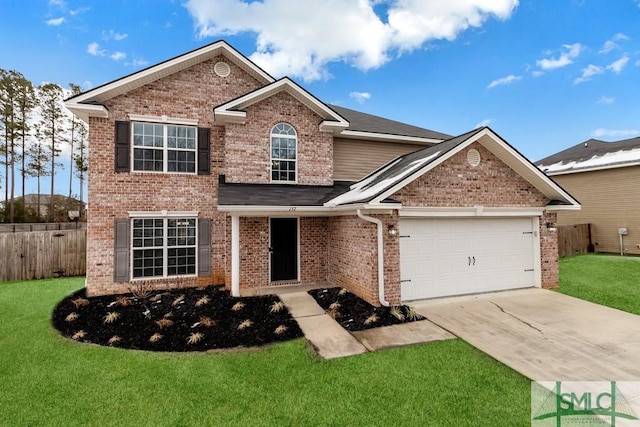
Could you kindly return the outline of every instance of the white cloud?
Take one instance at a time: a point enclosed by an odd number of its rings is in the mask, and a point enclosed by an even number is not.
[[[113,60],[118,61],[126,58],[126,54],[122,52],[115,52],[109,56],[113,59]]]
[[[148,65],[149,61],[146,60],[141,58],[134,58],[131,62],[127,62],[126,61],[125,66],[130,66],[133,68],[142,68]]]
[[[490,89],[497,86],[511,84],[522,79],[522,76],[517,76],[512,74],[495,80],[493,80],[486,88]]]
[[[615,98],[614,97],[610,97],[602,96],[597,102],[598,104],[602,104],[609,105],[614,103],[615,102]]]
[[[475,127],[476,129],[482,127],[489,126],[493,121],[493,119],[485,119],[475,125]]]
[[[65,7],[66,4],[64,0],[49,0],[49,5],[54,6]]]
[[[88,7],[80,7],[80,8],[72,10],[69,10],[69,14],[72,16],[79,15],[77,14],[83,13],[91,9]]]
[[[606,66],[606,69],[613,72],[617,74],[619,74],[627,64],[629,62],[630,58],[626,55],[624,56],[618,60]]]
[[[95,56],[103,56],[107,55],[105,50],[100,48],[100,45],[96,42],[91,42],[87,47],[87,52],[92,55]]]
[[[360,92],[354,91],[349,94],[349,96],[354,99],[359,103],[361,104],[363,103],[371,98],[371,94],[367,92]]]
[[[606,41],[603,45],[599,52],[601,54],[605,54],[615,49],[619,49],[620,47],[616,41],[622,41],[629,40],[629,37],[622,33],[616,33],[612,38],[612,39]]]
[[[592,132],[592,137],[623,137],[639,135],[640,134],[640,130],[633,129],[627,130],[610,129],[602,128],[598,128]]]
[[[114,40],[119,41],[124,39],[128,37],[128,34],[115,32],[114,30],[110,30],[108,31],[103,31],[102,34],[102,38],[107,41],[110,40]]]
[[[593,76],[605,73],[602,67],[595,65],[591,64],[586,67],[582,69],[582,75],[574,80],[574,84],[579,84],[590,80]]]
[[[256,33],[256,50],[250,58],[275,76],[288,75],[299,76],[308,81],[329,78],[328,64],[335,62],[345,62],[361,70],[373,69],[381,66],[399,54],[421,48],[426,43],[433,40],[453,40],[463,31],[471,27],[480,27],[488,18],[509,19],[519,0],[470,0],[462,1],[440,0],[362,0],[343,2],[332,0],[316,0],[312,2],[294,2],[286,0],[266,0],[260,1],[238,0],[187,0],[186,6],[194,20],[199,37],[215,37],[247,33]],[[379,16],[373,7],[384,2],[386,16]]]
[[[584,46],[579,43],[575,43],[571,45],[563,45],[562,48],[563,52],[557,57],[546,58],[536,61],[537,66],[544,70],[551,70],[564,67],[573,63],[573,60],[577,58],[584,49]]]
[[[65,18],[64,17],[61,17],[57,18],[53,18],[46,21],[46,25],[51,26],[58,26],[64,23],[65,22]]]
[[[638,66],[640,66],[640,60],[636,61],[635,65]]]
[[[543,73],[545,72],[539,71],[533,71],[532,74],[532,76],[538,78],[536,77],[540,77],[545,74]]]

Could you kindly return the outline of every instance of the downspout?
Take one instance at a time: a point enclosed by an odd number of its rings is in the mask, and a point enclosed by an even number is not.
[[[369,222],[373,223],[377,225],[378,267],[378,285],[379,301],[381,305],[385,306],[389,306],[389,302],[385,300],[384,295],[384,269],[383,236],[383,226],[382,221],[376,218],[362,214],[360,208],[357,211],[357,216],[362,219]]]

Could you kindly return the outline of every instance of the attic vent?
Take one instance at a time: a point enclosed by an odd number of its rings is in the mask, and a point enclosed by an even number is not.
[[[214,66],[214,71],[218,76],[223,77],[227,77],[230,73],[230,68],[228,64],[224,62],[217,62]]]
[[[474,167],[478,166],[480,163],[480,156],[479,152],[475,149],[470,149],[467,153],[467,160],[468,164]]]

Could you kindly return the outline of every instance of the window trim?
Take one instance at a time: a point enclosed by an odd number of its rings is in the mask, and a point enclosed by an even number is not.
[[[141,281],[171,279],[188,278],[198,277],[199,265],[198,259],[199,241],[198,233],[199,227],[198,211],[164,211],[146,212],[135,211],[129,212],[129,241],[128,245],[129,251],[129,280],[132,282]],[[136,248],[133,246],[134,242],[134,230],[133,221],[137,219],[159,219],[163,220],[163,243],[162,247],[163,255],[163,276],[157,276],[134,277],[134,252],[143,248]],[[187,245],[195,249],[194,255],[195,259],[194,274],[174,275],[168,275],[168,252],[170,247],[168,245],[168,221],[171,219],[191,219],[195,220],[195,245]]]
[[[184,119],[176,119],[165,116],[157,117],[153,116],[131,115],[128,116],[132,118],[130,134],[130,169],[132,173],[170,174],[183,175],[198,175],[198,153],[199,149],[198,140],[199,135],[198,120]],[[134,142],[135,138],[135,127],[136,123],[154,125],[159,125],[163,127],[163,147],[154,147],[136,146]],[[148,149],[162,151],[163,155],[163,171],[145,170],[135,170],[135,156],[134,154],[136,149]],[[195,143],[194,149],[176,149],[168,147],[168,126],[191,128],[194,129]],[[194,172],[168,171],[169,158],[168,154],[170,151],[183,152],[194,152]],[[133,120],[134,117],[140,120]]]
[[[270,164],[269,173],[270,183],[281,184],[298,184],[298,157],[299,153],[298,146],[298,133],[295,127],[289,123],[285,122],[278,122],[272,126],[269,135],[269,148]],[[273,147],[273,139],[274,135],[278,135],[283,136],[280,134],[273,134],[274,130],[277,126],[283,124],[289,126],[295,133],[294,139],[295,141],[295,159],[293,160],[295,168],[294,167],[295,180],[273,180],[273,161],[276,160],[287,161],[291,161],[290,159],[276,158],[272,157]]]

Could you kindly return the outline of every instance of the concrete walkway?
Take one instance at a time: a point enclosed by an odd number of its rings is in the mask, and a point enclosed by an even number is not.
[[[433,322],[534,381],[640,381],[640,316],[635,315],[543,289],[525,289],[520,290],[480,295],[429,300],[411,303],[416,310]]]
[[[306,338],[312,345],[320,356],[326,359],[330,359],[355,355],[387,348],[445,339],[456,338],[452,335],[427,320],[404,324],[377,328],[350,333],[328,315],[305,290],[300,292],[284,292],[278,294],[300,326]]]

